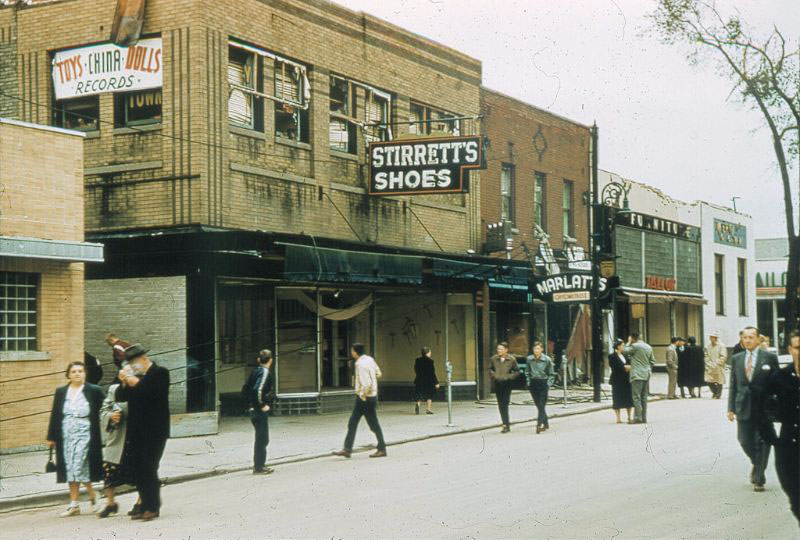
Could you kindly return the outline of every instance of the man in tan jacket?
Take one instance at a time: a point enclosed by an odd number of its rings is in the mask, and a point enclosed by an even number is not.
[[[705,381],[712,392],[712,399],[720,399],[725,379],[725,374],[724,372],[727,360],[727,348],[718,340],[719,332],[715,331],[709,335],[710,344],[705,350],[704,358],[705,362]]]
[[[677,399],[676,389],[678,370],[678,347],[682,346],[683,340],[679,337],[672,337],[671,342],[666,351],[666,367],[668,375],[668,390],[667,395],[668,399]]]
[[[509,408],[512,386],[513,381],[521,375],[518,365],[514,356],[508,352],[508,344],[505,342],[499,342],[496,348],[496,354],[490,360],[490,376],[494,382],[497,401],[502,423],[501,433],[508,433],[510,429]]]

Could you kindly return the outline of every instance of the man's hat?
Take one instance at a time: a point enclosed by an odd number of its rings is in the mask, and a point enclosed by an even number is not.
[[[714,330],[709,333],[710,338],[711,337],[715,337],[719,338],[720,334],[719,330]]]
[[[128,347],[124,350],[127,363],[130,362],[136,358],[144,355],[148,353],[150,349],[146,349],[140,344],[136,343]]]

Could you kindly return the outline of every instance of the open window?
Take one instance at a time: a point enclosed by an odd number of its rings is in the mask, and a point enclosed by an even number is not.
[[[355,113],[357,106],[357,95],[355,87],[349,80],[336,76],[331,76],[329,92],[329,111],[330,115],[329,132],[329,147],[334,150],[355,154],[357,150],[357,124]]]
[[[229,120],[232,125],[263,132],[263,99],[260,94],[263,89],[263,79],[262,75],[263,65],[262,60],[253,52],[234,46],[229,46],[228,79],[229,90],[228,103],[228,110]]]
[[[162,89],[158,89],[123,93],[117,93],[114,95],[115,127],[132,127],[162,123]]]
[[[366,125],[365,134],[366,143],[378,141],[387,141],[391,139],[391,134],[389,125],[390,117],[390,104],[391,100],[389,95],[374,89],[369,88],[366,95],[365,118]]]
[[[409,132],[413,134],[426,135],[436,132],[442,132],[453,136],[457,136],[461,134],[461,122],[455,114],[411,101],[410,112],[410,119]]]
[[[305,67],[276,58],[274,62],[275,100],[275,136],[298,142],[309,143],[308,82]]]
[[[99,130],[99,95],[88,96],[61,100],[55,100],[53,108],[53,125],[60,127],[81,131],[95,131]]]

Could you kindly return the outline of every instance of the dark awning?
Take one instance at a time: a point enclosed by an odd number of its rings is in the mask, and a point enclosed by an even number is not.
[[[496,264],[459,261],[436,258],[432,258],[432,271],[435,276],[450,279],[461,279],[483,281],[488,281],[490,287],[520,290],[527,290],[530,271],[529,267],[519,266],[511,266],[499,260]]]
[[[318,281],[380,284],[389,283],[422,284],[422,257],[379,253],[364,252],[291,244],[283,244],[285,248],[284,274],[286,279],[292,281],[314,282]]]
[[[653,304],[678,302],[693,305],[704,305],[708,302],[700,295],[689,293],[654,291],[621,287],[620,292],[624,293],[630,303],[646,303]]]

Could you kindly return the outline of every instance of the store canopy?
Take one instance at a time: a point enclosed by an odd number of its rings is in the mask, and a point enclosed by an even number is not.
[[[488,281],[490,287],[520,290],[527,290],[530,273],[530,268],[519,266],[510,266],[500,261],[496,264],[448,260],[449,259],[432,258],[432,271],[435,276],[451,279],[458,279]]]
[[[0,236],[0,257],[11,257],[41,259],[74,262],[104,262],[104,244],[84,242],[54,240],[23,237]]]
[[[422,284],[422,257],[379,253],[353,251],[292,244],[283,244],[285,248],[284,274],[287,280],[293,281],[312,282],[322,281],[329,282],[383,284],[387,283]]]
[[[643,304],[647,303],[652,304],[666,304],[675,302],[693,305],[703,305],[707,304],[707,300],[700,296],[685,294],[657,291],[650,292],[638,289],[629,289],[624,287],[619,290],[624,293],[630,303],[634,303]]]

